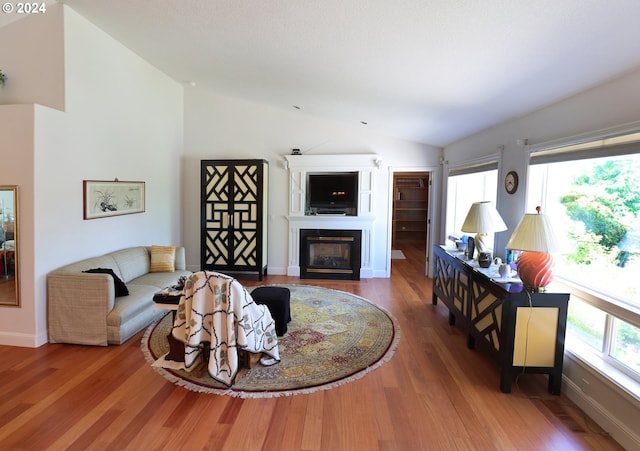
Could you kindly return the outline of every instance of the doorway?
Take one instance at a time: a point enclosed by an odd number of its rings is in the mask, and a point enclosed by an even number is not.
[[[393,172],[392,191],[391,266],[400,261],[409,259],[424,269],[424,273],[428,274],[428,247],[430,228],[430,192],[432,184],[432,173],[427,171],[413,172]]]

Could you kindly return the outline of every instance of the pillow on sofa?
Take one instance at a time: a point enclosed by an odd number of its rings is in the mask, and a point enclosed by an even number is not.
[[[150,268],[150,272],[175,272],[175,254],[176,246],[161,246],[153,245],[151,249]]]
[[[128,289],[124,282],[116,275],[112,269],[108,268],[93,268],[82,272],[87,273],[101,273],[110,274],[113,278],[114,282],[115,296],[118,297],[129,295]]]

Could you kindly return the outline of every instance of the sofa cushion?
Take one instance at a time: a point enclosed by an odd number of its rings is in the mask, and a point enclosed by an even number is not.
[[[129,282],[128,285],[130,288],[133,284],[138,285],[144,285],[157,287],[157,290],[176,285],[178,284],[178,278],[183,275],[187,276],[191,274],[189,271],[177,271],[172,273],[147,273]]]
[[[185,248],[181,246],[176,248],[175,255],[175,269],[178,270],[186,270],[186,255]]]
[[[154,245],[151,247],[150,264],[150,268],[149,272],[153,273],[156,272],[171,272],[175,271],[175,262],[176,246],[162,246]]]
[[[94,257],[69,264],[57,269],[56,272],[69,272],[76,273],[95,268],[108,268],[113,269],[115,274],[122,279],[123,279],[117,264],[113,257],[109,255],[103,255],[105,256]]]
[[[113,269],[109,268],[94,268],[82,272],[89,273],[103,273],[110,274],[114,281],[115,297],[126,296],[130,294],[126,285],[115,273]]]
[[[153,309],[154,304],[152,300],[154,294],[157,290],[157,287],[144,285],[129,284],[130,295],[116,300],[114,307],[108,314],[106,320],[108,326],[120,326],[145,311]]]
[[[146,247],[141,246],[139,247],[133,247],[112,252],[108,255],[112,256],[120,270],[122,280],[126,283],[140,276],[149,272],[149,254]]]

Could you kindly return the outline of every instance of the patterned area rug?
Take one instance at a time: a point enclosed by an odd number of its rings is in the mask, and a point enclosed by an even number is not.
[[[208,377],[205,365],[201,362],[190,372],[180,368],[174,369],[161,367],[163,357],[169,350],[167,336],[172,325],[172,315],[168,314],[147,329],[142,341],[142,349],[148,362],[167,379],[190,390],[248,398],[261,398],[292,395],[328,389],[358,379],[391,359],[399,341],[400,331],[390,315],[365,299],[350,293],[311,286],[295,285],[278,285],[288,287],[291,291],[291,320],[286,334],[278,339],[281,362],[272,366],[262,366],[258,364],[251,369],[243,369],[239,380],[230,389]]]

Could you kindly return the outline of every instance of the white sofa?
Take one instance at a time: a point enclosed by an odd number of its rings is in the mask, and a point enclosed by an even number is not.
[[[50,343],[66,343],[94,345],[122,344],[165,312],[154,308],[153,295],[163,288],[176,284],[180,276],[189,276],[191,272],[185,270],[185,247],[175,247],[175,271],[150,272],[152,247],[141,246],[128,248],[76,262],[54,270],[47,275],[48,332]],[[125,284],[129,294],[117,297],[113,278],[110,274],[82,272],[97,268],[110,269]]]

